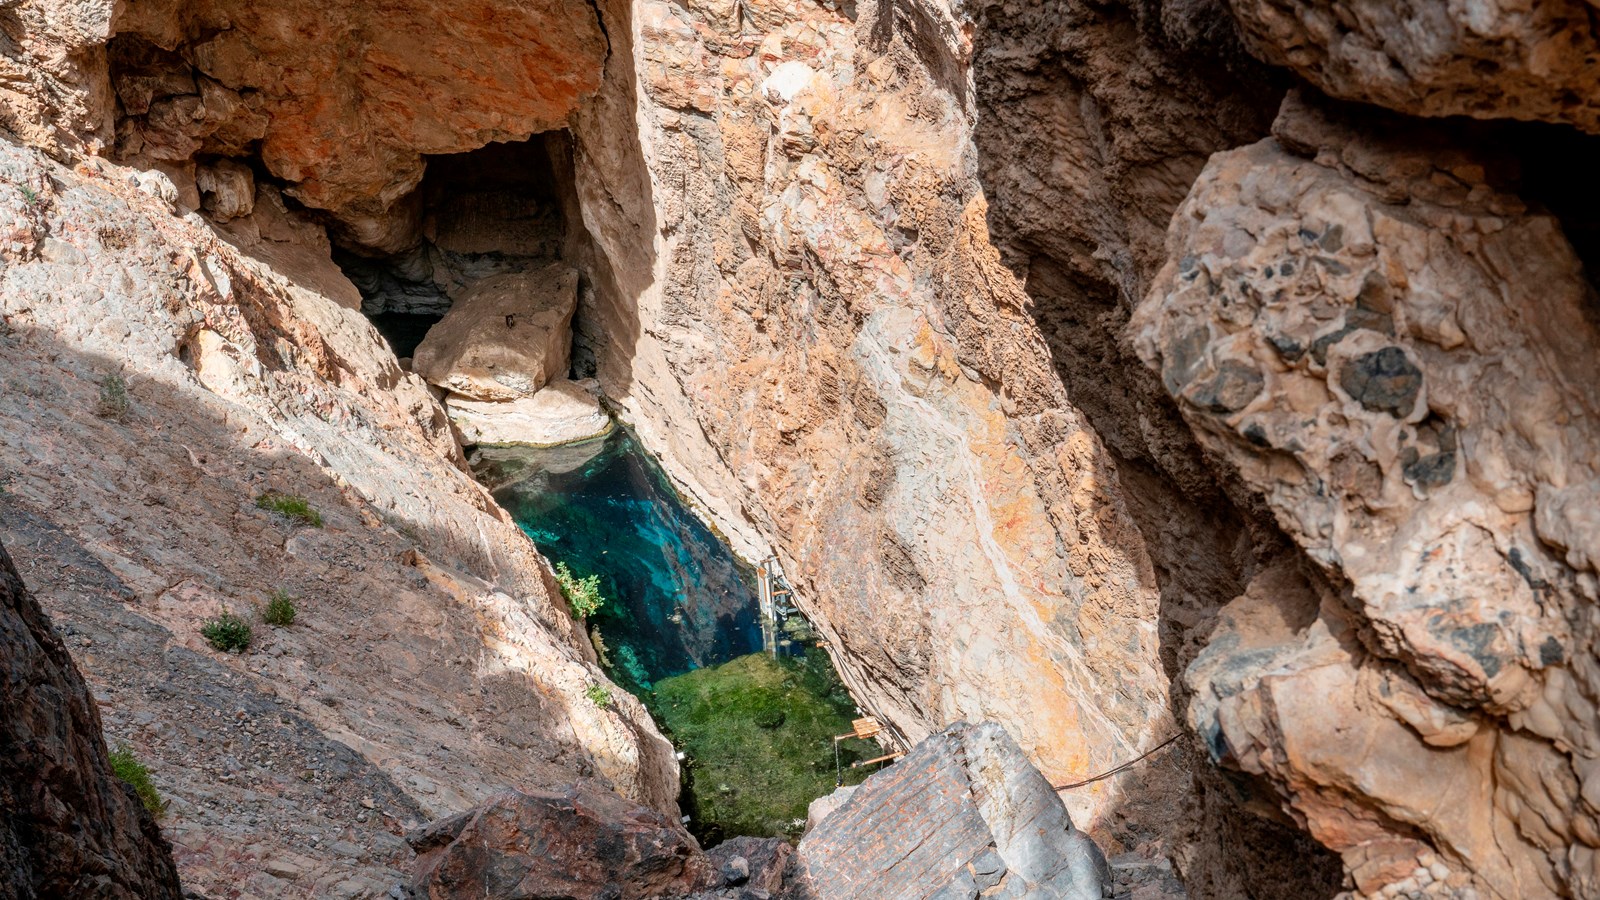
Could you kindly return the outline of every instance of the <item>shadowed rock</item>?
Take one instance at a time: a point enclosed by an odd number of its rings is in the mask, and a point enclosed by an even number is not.
[[[681,896],[714,883],[712,867],[690,836],[676,823],[649,808],[635,804],[592,782],[581,782],[562,794],[507,792],[469,813],[458,815],[410,833],[407,838],[419,855],[414,869],[413,896],[433,900],[458,898],[567,897],[577,900],[619,900]]]
[[[178,878],[169,846],[133,792],[111,772],[97,708],[83,679],[36,600],[27,591],[4,548],[0,546],[0,812],[0,898],[114,898],[132,900],[164,900],[181,896]]]

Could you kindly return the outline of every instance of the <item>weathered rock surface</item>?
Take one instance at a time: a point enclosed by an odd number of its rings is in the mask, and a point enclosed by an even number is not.
[[[318,269],[306,243],[282,241],[258,190],[255,214],[227,223],[243,252],[194,216],[178,218],[118,168],[94,163],[72,170],[0,141],[0,297],[4,492],[0,533],[46,610],[56,619],[97,697],[110,741],[132,745],[172,804],[163,825],[187,885],[207,895],[267,898],[380,893],[398,876],[407,852],[390,830],[480,802],[511,784],[534,788],[567,784],[580,775],[604,778],[626,796],[673,815],[678,784],[672,753],[640,705],[623,692],[604,710],[583,695],[602,675],[534,549],[466,472],[443,411],[420,378],[404,372],[362,315],[311,286],[343,281],[323,251]],[[295,597],[301,613],[290,629],[256,623],[253,650],[242,655],[215,653],[198,633],[204,620],[225,608],[247,616],[278,589]],[[300,527],[256,507],[255,498],[269,489],[301,496],[322,515],[323,528]],[[107,374],[125,378],[130,399],[124,414],[95,415]],[[279,250],[298,267],[263,263]]]
[[[1443,3],[1432,0],[1229,0],[1251,50],[1266,61],[1287,67],[1333,97],[1372,103],[1415,115],[1539,120],[1569,124],[1591,133],[1600,132],[1600,34],[1594,27],[1595,6],[1587,0],[1492,0],[1482,3]]]
[[[592,7],[578,2],[478,0],[469,3],[380,5],[353,0],[263,3],[210,0],[202,3],[140,2],[125,6],[99,40],[117,35],[109,54],[119,111],[117,151],[129,158],[183,163],[199,153],[235,155],[257,140],[261,162],[272,175],[289,183],[292,196],[313,207],[332,210],[358,229],[415,189],[424,171],[424,155],[454,153],[559,127],[580,101],[597,88],[607,42]]]
[[[1215,157],[1174,220],[1167,264],[1134,321],[1139,344],[1207,448],[1225,458],[1315,566],[1285,562],[1261,572],[1233,604],[1186,677],[1196,692],[1187,714],[1219,762],[1264,780],[1317,839],[1342,853],[1360,891],[1371,895],[1388,886],[1452,896],[1467,890],[1504,897],[1587,896],[1600,891],[1600,807],[1590,803],[1600,672],[1595,666],[1593,523],[1575,510],[1591,502],[1600,456],[1600,384],[1592,364],[1595,292],[1553,218],[1528,208],[1484,159],[1442,133],[1392,127],[1379,133],[1291,97],[1270,140]]]
[[[560,794],[508,792],[471,811],[432,824],[406,836],[417,855],[411,886],[412,895],[422,900],[466,900],[470,898],[561,897],[577,900],[638,900],[682,896],[716,883],[720,876],[681,826],[651,809],[630,802],[604,787],[585,781]]]
[[[1287,80],[1245,53],[1221,2],[1097,3],[1050,0],[1040,3],[985,2],[976,18],[972,66],[978,112],[975,140],[992,241],[1028,293],[1030,313],[1048,344],[1055,374],[1104,446],[1150,561],[1160,600],[1158,627],[1163,668],[1172,676],[1191,660],[1218,606],[1241,591],[1253,570],[1282,544],[1262,515],[1236,507],[1218,487],[1218,478],[1156,377],[1141,364],[1125,332],[1129,317],[1164,262],[1166,227],[1209,155],[1265,136]],[[1155,846],[1174,856],[1199,896],[1331,895],[1341,878],[1337,859],[1283,826],[1240,809],[1235,791],[1182,743],[1148,764],[1118,795],[1114,816],[1082,820],[1123,847]],[[1182,680],[1173,685],[1173,703],[1186,702]]]
[[[987,241],[984,198],[974,177],[964,27],[935,4],[863,3],[855,19],[828,7],[774,2],[733,6],[644,2],[603,7],[614,47],[603,91],[574,121],[578,189],[597,291],[580,315],[605,342],[598,350],[601,384],[671,473],[749,559],[775,549],[804,609],[825,635],[854,694],[908,745],[958,719],[1002,721],[1047,775],[1065,781],[1112,767],[1165,737],[1171,728],[1157,649],[1155,580],[1103,449],[1062,390],[1020,288]],[[1073,799],[1085,823],[1114,806],[1115,783]]]
[[[473,283],[418,345],[411,369],[431,383],[469,399],[487,401],[510,401],[529,397],[553,380],[564,377],[568,369],[572,342],[571,322],[577,303],[577,271],[559,264],[532,273],[496,275]]]
[[[1064,900],[1098,900],[1110,885],[1110,872],[1098,846],[1075,827],[1057,794],[1002,727],[992,724],[974,726],[960,724],[927,739],[888,769],[871,776],[803,838],[798,852],[807,889],[826,900],[896,900],[931,897],[1049,897]]]
[[[464,444],[522,444],[536,446],[549,446],[586,440],[605,435],[613,424],[596,397],[593,382],[574,382],[562,379],[549,383],[532,396],[513,400],[483,401],[454,396],[447,397],[444,402],[446,412]]]
[[[111,770],[95,700],[43,610],[24,585],[4,547],[0,545],[0,810],[0,896],[22,900],[71,897],[123,900],[176,900],[181,894],[171,849],[148,811]]]

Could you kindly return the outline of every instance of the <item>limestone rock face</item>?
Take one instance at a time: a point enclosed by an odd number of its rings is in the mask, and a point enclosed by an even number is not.
[[[105,43],[110,38],[117,5],[116,0],[26,0],[8,4],[0,23],[6,46],[0,54],[0,126],[26,143],[58,152],[80,150],[92,152],[107,148],[111,140],[114,98],[108,83]]]
[[[571,322],[577,304],[577,272],[558,264],[537,272],[490,276],[469,286],[419,344],[413,359],[413,371],[431,383],[470,399],[488,401],[515,400],[528,397],[567,372],[572,342]]]
[[[603,787],[584,781],[562,793],[503,793],[482,806],[407,835],[418,856],[413,868],[412,891],[417,900],[449,900],[497,897],[566,897],[581,900],[647,900],[651,898],[680,897],[718,881],[707,859],[681,826],[651,809],[630,802]]]
[[[560,0],[476,0],[463,4],[375,4],[354,0],[264,3],[218,0],[200,3],[155,1],[127,4],[114,24],[113,81],[124,118],[117,137],[119,152],[128,157],[181,162],[200,152],[235,155],[256,140],[267,171],[290,184],[290,194],[308,205],[333,211],[354,223],[386,212],[393,202],[411,192],[422,176],[424,154],[450,154],[559,127],[579,102],[596,89],[607,44],[592,6]]]
[[[1438,891],[1474,888],[1495,897],[1587,896],[1600,890],[1600,808],[1587,800],[1596,771],[1596,717],[1594,521],[1587,514],[1600,460],[1600,381],[1592,364],[1594,291],[1556,221],[1502,188],[1483,159],[1426,135],[1385,128],[1374,133],[1290,98],[1272,139],[1214,157],[1173,222],[1168,261],[1134,320],[1138,343],[1206,447],[1225,458],[1315,566],[1286,563],[1258,573],[1185,676],[1196,692],[1188,716],[1219,762],[1265,779],[1317,839],[1338,851],[1368,894],[1439,861]]]
[[[1171,728],[1157,649],[1155,579],[1102,446],[1062,390],[1021,290],[988,241],[985,201],[975,176],[964,26],[936,3],[862,3],[855,20],[822,4],[683,4],[648,1],[603,7],[614,43],[605,88],[574,122],[578,189],[596,277],[595,302],[581,316],[594,331],[602,386],[673,476],[749,559],[776,551],[805,611],[822,630],[855,696],[908,745],[961,719],[1002,721],[1046,774],[1063,781],[1111,767],[1165,737]],[[1112,806],[1110,784],[1073,799],[1085,823]]]
[[[1354,3],[1329,0],[1229,0],[1252,51],[1268,62],[1285,66],[1334,97],[1372,103],[1415,115],[1539,120],[1569,124],[1591,133],[1600,132],[1600,37],[1593,26],[1594,4],[1585,0],[1493,0],[1483,3],[1443,3],[1432,0],[1360,0]]]
[[[1096,844],[1076,828],[1049,782],[1033,767],[1004,729],[991,723],[978,726],[960,724],[927,739],[891,767],[870,777],[807,834],[800,846],[801,871],[815,896],[839,900],[883,900],[934,896],[1049,897],[1064,900],[1098,900],[1110,883],[1106,861]]]
[[[94,698],[43,610],[25,587],[4,547],[0,547],[0,809],[0,895],[12,898],[94,897],[121,900],[177,900],[182,894],[170,847],[136,796],[111,771]]]
[[[197,215],[177,216],[124,168],[93,161],[73,170],[0,140],[0,361],[8,389],[0,391],[1,539],[63,633],[95,693],[110,743],[130,743],[173,804],[163,822],[186,886],[208,896],[380,896],[399,878],[406,851],[393,832],[481,802],[512,784],[549,789],[583,777],[601,778],[625,796],[675,817],[678,777],[672,751],[640,704],[620,689],[605,710],[584,695],[605,677],[558,595],[546,563],[468,472],[443,410],[422,379],[404,371],[365,316],[334,297],[351,287],[268,190],[258,189],[253,214],[227,222],[227,240]],[[248,653],[217,653],[200,634],[203,623],[226,608],[255,622]],[[322,527],[306,527],[256,507],[268,490],[302,497],[322,515]],[[300,612],[292,628],[267,627],[254,611],[278,590],[293,596]],[[125,380],[127,405],[96,415],[112,374]]]
[[[602,436],[610,430],[613,424],[595,396],[592,382],[582,383],[561,379],[547,385],[532,396],[514,400],[484,401],[452,396],[444,401],[447,414],[466,444],[518,444],[545,446],[576,442]]]

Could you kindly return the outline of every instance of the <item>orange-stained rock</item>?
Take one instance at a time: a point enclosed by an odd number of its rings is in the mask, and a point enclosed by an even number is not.
[[[130,159],[187,159],[198,153],[239,154],[258,140],[260,157],[270,174],[289,183],[291,196],[355,222],[383,213],[422,179],[423,155],[456,153],[561,127],[579,102],[596,90],[608,46],[592,6],[563,0],[478,0],[440,5],[296,0],[269,4],[236,0],[207,0],[198,4],[151,0],[127,5],[112,27],[111,70],[126,120],[118,127],[118,151]]]

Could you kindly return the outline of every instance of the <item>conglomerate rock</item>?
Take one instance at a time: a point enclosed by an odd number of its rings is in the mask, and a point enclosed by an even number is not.
[[[0,812],[0,896],[20,900],[73,897],[88,900],[177,900],[181,893],[170,849],[152,817],[129,788],[111,771],[95,701],[50,621],[23,583],[4,547],[0,547]]]
[[[1447,895],[1470,888],[1504,897],[1587,896],[1600,892],[1600,745],[1595,726],[1600,673],[1595,654],[1596,540],[1592,508],[1600,480],[1600,380],[1593,365],[1595,291],[1552,216],[1536,212],[1502,185],[1493,161],[1431,134],[1389,129],[1375,132],[1290,98],[1271,139],[1214,158],[1174,220],[1168,262],[1134,320],[1139,346],[1200,436],[1263,500],[1315,566],[1286,564],[1263,571],[1235,602],[1186,677],[1196,692],[1188,716],[1218,761],[1275,785],[1289,814],[1344,857],[1363,892],[1397,882]]]
[[[1333,97],[1372,103],[1415,115],[1539,120],[1569,124],[1591,133],[1600,132],[1600,34],[1595,27],[1596,8],[1591,0],[1488,0],[1470,3],[1406,0],[1228,0],[1252,51],[1268,62],[1285,66]]]

